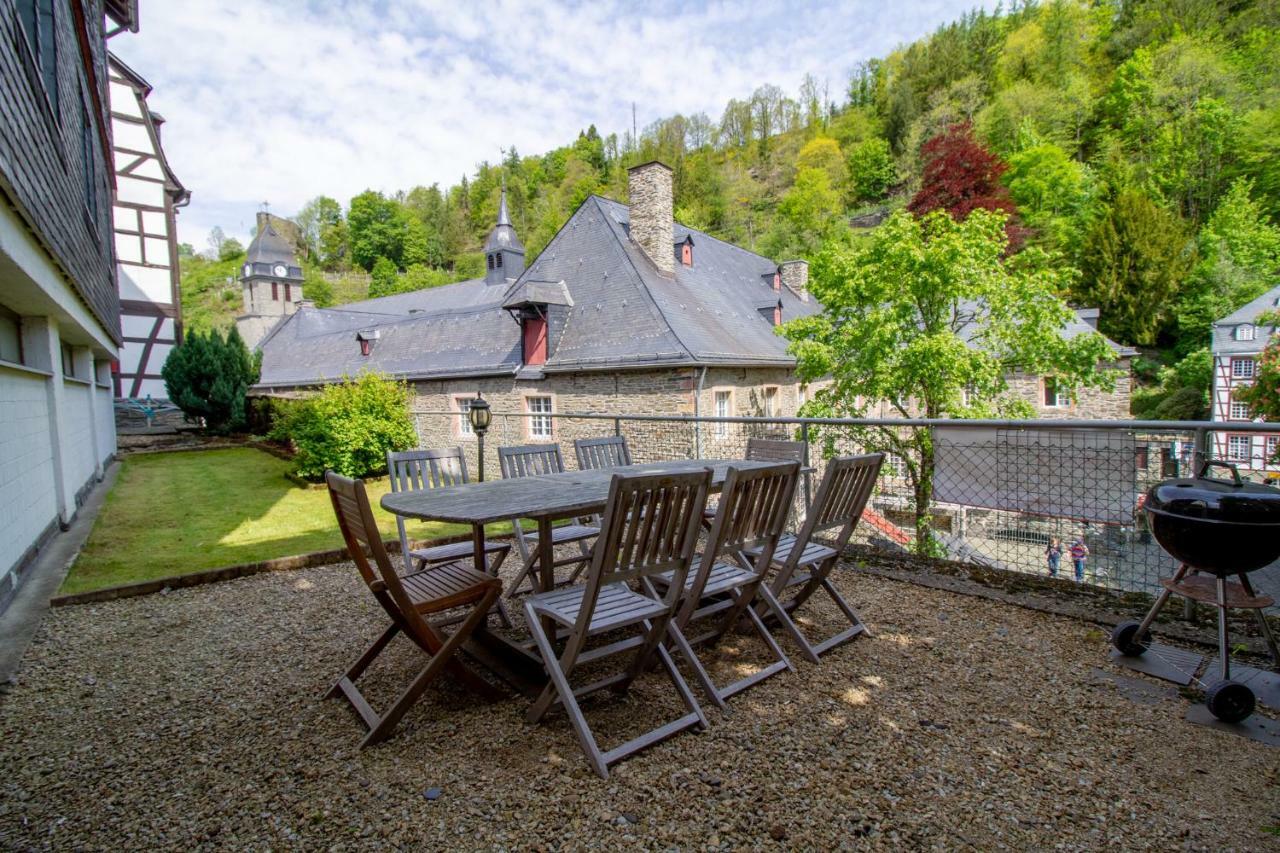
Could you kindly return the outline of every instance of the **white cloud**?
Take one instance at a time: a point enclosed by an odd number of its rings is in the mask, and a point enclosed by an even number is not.
[[[286,216],[322,192],[345,202],[367,187],[390,192],[420,184],[452,184],[483,160],[497,160],[502,146],[534,154],[571,141],[578,130],[593,122],[605,133],[629,129],[634,101],[640,125],[677,112],[705,112],[717,118],[726,102],[772,82],[794,93],[806,72],[829,81],[832,94],[842,92],[853,65],[917,37],[971,8],[971,0],[916,0],[908,5],[820,0],[810,3],[744,2],[632,4],[615,0],[581,4],[504,0],[472,4],[426,0],[362,4],[282,0],[272,3],[144,2],[141,33],[114,37],[110,47],[155,86],[150,105],[167,118],[163,140],[172,166],[194,197],[180,217],[180,237],[200,248],[212,225],[244,238],[260,201]]]

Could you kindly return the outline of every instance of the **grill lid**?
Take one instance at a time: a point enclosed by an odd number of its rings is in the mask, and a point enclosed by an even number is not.
[[[1244,482],[1240,477],[1235,465],[1218,461],[1208,461],[1203,464],[1197,477],[1166,480],[1152,486],[1147,493],[1145,504],[1147,510],[1175,517],[1250,524],[1280,524],[1280,489],[1258,484]],[[1230,480],[1206,476],[1209,467],[1227,468],[1231,474]]]

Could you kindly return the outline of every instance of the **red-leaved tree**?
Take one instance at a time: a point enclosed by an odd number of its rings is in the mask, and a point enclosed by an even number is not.
[[[1008,216],[1006,227],[1010,253],[1019,251],[1029,231],[1019,222],[1017,208],[999,177],[1008,169],[1004,162],[975,139],[969,121],[952,125],[926,142],[920,151],[925,161],[921,187],[908,205],[908,210],[920,217],[937,209],[945,209],[956,221],[964,221],[972,211],[979,208],[1005,212]]]

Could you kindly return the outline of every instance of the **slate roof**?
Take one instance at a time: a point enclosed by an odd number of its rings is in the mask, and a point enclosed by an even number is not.
[[[1277,329],[1272,327],[1260,326],[1255,330],[1254,341],[1235,341],[1233,334],[1235,327],[1247,324],[1256,324],[1257,318],[1265,312],[1280,311],[1280,284],[1240,308],[1221,318],[1213,323],[1212,348],[1215,353],[1255,353],[1261,351],[1266,345],[1270,337]]]
[[[565,324],[551,347],[543,372],[664,366],[727,365],[793,366],[784,341],[757,309],[781,301],[783,320],[819,311],[816,301],[804,302],[785,287],[775,293],[769,284],[776,262],[676,223],[674,238],[697,237],[692,268],[677,263],[674,278],[664,278],[629,236],[628,207],[593,195],[584,202],[530,267],[516,281],[489,285],[480,279],[326,309],[302,308],[282,321],[263,341],[262,388],[314,385],[369,369],[408,379],[514,374],[522,368],[519,327],[502,305],[551,287],[571,300]],[[376,328],[381,332],[367,357],[361,355],[355,334]]]
[[[274,229],[270,217],[260,217],[258,231],[248,247],[246,259],[247,263],[259,263],[270,264],[278,262],[297,267],[297,261],[291,244]]]
[[[496,224],[487,237],[483,250],[487,253],[501,249],[507,249],[524,253],[524,248],[510,220],[504,188],[501,195],[499,210]]]

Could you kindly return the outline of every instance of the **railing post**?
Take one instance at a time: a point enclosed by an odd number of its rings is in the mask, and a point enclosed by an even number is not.
[[[616,417],[613,419],[614,425],[614,436],[621,436],[621,419]]]
[[[809,424],[804,422],[801,426],[801,439],[804,444],[803,451],[803,464],[806,469],[811,468],[811,462],[809,440]],[[804,474],[804,500],[806,513],[809,511],[811,503],[811,483],[812,473],[807,470]]]

